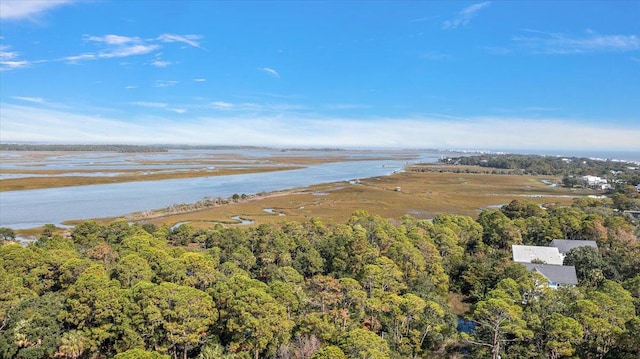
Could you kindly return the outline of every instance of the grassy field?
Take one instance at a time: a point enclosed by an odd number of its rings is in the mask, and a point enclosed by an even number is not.
[[[342,223],[356,210],[362,209],[386,218],[396,219],[406,214],[423,219],[432,218],[439,213],[455,213],[469,215],[475,218],[483,208],[496,208],[517,198],[530,200],[543,205],[559,204],[570,205],[574,197],[596,193],[551,186],[542,181],[560,181],[559,177],[474,173],[455,173],[460,168],[448,168],[449,171],[404,172],[389,176],[366,179],[356,182],[340,182],[257,196],[241,201],[190,212],[160,216],[143,220],[160,225],[165,224],[170,226],[182,222],[189,222],[194,228],[206,228],[218,223],[229,225],[258,225],[264,223],[277,223],[285,221],[301,221],[314,217],[320,218],[326,223]],[[245,224],[240,224],[239,218],[245,220]]]

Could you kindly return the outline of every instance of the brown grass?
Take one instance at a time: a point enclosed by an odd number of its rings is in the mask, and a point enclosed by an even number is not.
[[[363,180],[358,184],[343,182],[320,185],[262,196],[257,196],[244,202],[234,203],[192,212],[165,216],[146,220],[153,223],[172,225],[179,222],[190,222],[196,228],[209,227],[217,222],[233,225],[231,217],[239,215],[243,218],[253,220],[255,225],[266,223],[279,223],[285,221],[302,221],[314,217],[319,217],[326,223],[340,223],[346,221],[355,210],[362,209],[386,218],[396,219],[406,214],[422,219],[432,218],[439,213],[455,213],[469,215],[475,218],[483,208],[495,207],[506,204],[515,198],[525,199],[541,204],[553,204],[570,205],[574,196],[580,196],[588,193],[559,187],[552,187],[542,183],[543,179],[559,181],[559,178],[544,176],[504,175],[442,172],[406,172],[389,176],[372,178]],[[265,212],[265,209],[273,209],[275,214]]]

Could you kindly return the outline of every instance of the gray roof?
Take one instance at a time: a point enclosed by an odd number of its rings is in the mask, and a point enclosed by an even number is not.
[[[564,254],[571,250],[575,248],[589,246],[598,249],[597,243],[595,241],[587,240],[576,240],[558,239],[554,239],[549,246],[556,247],[560,253]]]
[[[526,263],[530,263],[535,260],[541,261],[547,264],[563,265],[563,260],[557,248],[553,247],[534,246],[512,245],[513,259],[514,262]]]
[[[578,283],[575,268],[574,266],[551,265],[549,264],[522,263],[530,271],[536,271],[543,275],[549,282],[553,282],[559,284],[568,284],[575,285]]]

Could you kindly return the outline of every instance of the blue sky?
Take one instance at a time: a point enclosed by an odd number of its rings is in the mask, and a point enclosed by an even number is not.
[[[640,1],[392,1],[257,2],[187,1],[22,1],[0,0],[0,140],[75,143],[167,143],[314,147],[318,146],[473,149],[640,149]]]

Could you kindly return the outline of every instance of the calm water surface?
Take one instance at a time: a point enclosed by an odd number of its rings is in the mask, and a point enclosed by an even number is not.
[[[135,212],[166,207],[178,203],[192,203],[207,197],[229,197],[235,194],[252,194],[307,186],[317,184],[386,175],[402,170],[407,160],[387,160],[383,161],[363,161],[341,162],[310,166],[303,169],[261,173],[156,181],[136,182],[116,184],[84,186],[21,191],[0,192],[0,226],[18,229],[40,226],[48,223],[59,224],[66,220],[118,216]],[[427,154],[415,159],[421,161],[435,161],[440,156],[435,154]]]

